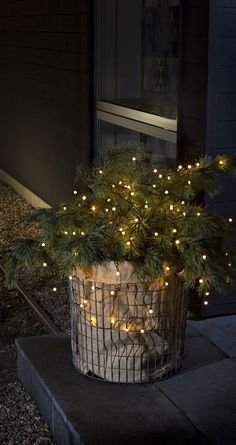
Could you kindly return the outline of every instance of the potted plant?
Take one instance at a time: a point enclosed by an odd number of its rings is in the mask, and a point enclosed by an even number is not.
[[[214,159],[202,157],[196,163],[178,167],[176,171],[166,170],[157,164],[154,156],[148,154],[140,147],[128,145],[107,150],[102,166],[96,167],[85,173],[79,169],[77,176],[82,191],[75,190],[73,197],[55,208],[38,210],[29,218],[38,224],[38,236],[32,239],[19,240],[9,258],[6,267],[6,281],[8,286],[14,285],[20,267],[48,269],[53,259],[58,265],[63,275],[69,277],[71,302],[72,342],[73,361],[77,369],[86,374],[116,382],[146,382],[166,377],[176,371],[181,365],[187,305],[187,289],[195,288],[206,305],[212,290],[223,291],[225,287],[233,282],[234,276],[235,254],[232,248],[234,225],[232,219],[213,214],[202,204],[196,203],[201,192],[207,192],[212,196],[219,191],[219,174],[234,174],[236,167],[235,160],[226,156],[218,156]]]

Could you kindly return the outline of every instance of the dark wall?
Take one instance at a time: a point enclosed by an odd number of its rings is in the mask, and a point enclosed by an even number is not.
[[[208,40],[209,18],[209,0],[183,0],[181,14],[182,18],[181,31],[181,48],[180,85],[178,122],[179,132],[178,138],[180,161],[189,161],[196,158],[199,154],[205,152],[206,134],[207,91],[208,69]]]
[[[209,54],[209,67],[207,125],[207,153],[212,156],[219,154],[223,154],[236,155],[236,2],[233,0],[218,0],[216,1],[210,0]],[[222,181],[224,189],[214,200],[208,201],[209,206],[218,213],[232,218],[236,221],[236,179],[229,179]],[[227,313],[236,313],[236,288],[232,288],[226,295],[215,295],[211,303],[209,310],[212,315]]]
[[[51,205],[72,194],[75,168],[78,163],[88,163],[90,156],[90,102],[91,98],[90,87],[90,22],[91,18],[89,0],[0,0],[0,7],[0,168],[1,168]]]

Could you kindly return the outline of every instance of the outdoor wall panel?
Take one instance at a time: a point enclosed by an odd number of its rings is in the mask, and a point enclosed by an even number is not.
[[[13,177],[49,204],[54,204],[62,199],[71,196],[76,165],[82,163],[87,165],[90,160],[91,131],[90,110],[90,90],[91,76],[90,67],[92,54],[90,48],[90,24],[91,20],[90,0],[19,0],[9,1],[0,1],[0,141],[1,147],[0,168]]]

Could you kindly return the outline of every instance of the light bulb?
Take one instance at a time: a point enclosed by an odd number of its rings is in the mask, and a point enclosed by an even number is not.
[[[228,256],[228,252],[227,253],[226,251],[225,256]]]
[[[131,245],[131,242],[129,241],[128,240],[126,244],[129,246]]]
[[[182,165],[179,165],[178,168],[180,170],[183,168]]]
[[[154,169],[153,172],[156,173],[157,173],[157,169]]]
[[[78,190],[75,190],[73,192],[75,196],[78,192],[76,191]]]
[[[122,235],[124,236],[126,232],[124,231],[122,231]]]
[[[120,276],[120,272],[118,270],[116,273],[117,276]]]
[[[197,214],[198,217],[201,215],[199,211]]]
[[[86,304],[88,303],[88,300],[86,299],[84,299],[83,303]]]
[[[72,281],[73,277],[71,275],[68,277],[70,281],[71,279]]]
[[[208,301],[206,299],[204,302],[204,305],[208,305]]]
[[[170,180],[172,178],[169,176],[167,176],[167,179]]]
[[[153,188],[156,188],[156,184],[153,184]]]
[[[142,329],[140,331],[142,335],[144,333],[144,329]]]
[[[65,207],[64,205],[63,210],[66,211],[67,209],[66,205]]]
[[[122,181],[119,181],[119,185],[122,185]]]
[[[171,211],[175,208],[174,207],[173,205],[170,205],[170,209]]]
[[[165,269],[168,271],[170,270],[170,267],[168,266],[167,265]]]
[[[188,185],[192,184],[191,183],[190,179],[188,182]]]
[[[83,236],[86,234],[82,231],[81,234]]]
[[[193,168],[192,167],[189,163],[188,168],[189,169]]]
[[[124,329],[126,330],[124,331],[129,332],[129,329],[127,328]]]
[[[109,198],[108,197],[107,202],[110,202],[112,200]]]
[[[151,309],[149,309],[149,314],[152,314],[153,312],[153,310]]]
[[[115,293],[115,291],[113,290],[109,293],[112,295],[116,294]]]
[[[231,223],[233,221],[232,218],[230,218],[227,220]]]
[[[144,207],[147,209],[148,207],[148,205],[146,203]]]
[[[44,242],[40,245],[43,247],[47,246],[46,245]]]
[[[202,257],[205,261],[207,258],[207,256],[206,255],[202,255]]]
[[[223,164],[223,160],[220,160],[219,163],[221,166]]]
[[[131,192],[131,196],[134,196],[134,192]]]
[[[66,231],[64,231],[64,234],[67,235],[69,233]]]
[[[106,207],[105,212],[109,212],[109,209],[107,208]]]
[[[166,288],[169,284],[168,282],[165,282],[165,283]]]
[[[57,290],[57,288],[55,287],[53,287],[53,292],[56,292]]]
[[[209,292],[208,291],[204,293],[206,294],[204,295],[209,296]]]
[[[116,185],[112,184],[112,188],[115,188],[115,186]]]
[[[199,279],[199,283],[202,284],[203,283],[203,279]]]
[[[92,206],[92,210],[95,211],[96,209],[96,207],[94,206]]]
[[[116,211],[116,207],[112,207],[112,211]]]
[[[135,157],[134,157],[132,157],[132,161],[134,161],[135,163],[136,159]]]
[[[157,237],[158,236],[158,232],[156,232],[153,234]]]
[[[87,199],[85,195],[83,195],[82,198],[83,202],[84,201]]]
[[[82,302],[80,305],[80,308],[83,308],[84,306]]]
[[[111,320],[111,324],[114,325],[115,323],[115,319],[112,318]]]
[[[43,267],[47,267],[47,263],[45,261],[43,264]]]
[[[119,230],[121,232],[124,230],[120,227]]]
[[[74,230],[72,233],[75,237],[76,233]]]
[[[93,284],[91,288],[93,290],[95,290],[95,286]]]
[[[159,175],[160,180],[163,176],[162,174],[159,174]]]
[[[200,165],[200,163],[197,162],[196,165],[198,168]]]
[[[165,190],[165,193],[166,195],[170,193],[169,192],[168,190]]]
[[[184,199],[182,202],[181,200],[181,204],[184,205],[185,203]]]
[[[173,233],[177,233],[177,229],[173,229],[172,231]]]
[[[103,174],[103,171],[101,170],[99,170],[99,174]]]
[[[137,218],[135,218],[135,222],[138,222],[140,220]]]
[[[228,263],[228,267],[231,267],[233,265],[230,263]]]
[[[185,218],[186,214],[184,211],[182,214]]]
[[[180,243],[179,239],[178,241],[177,239],[175,242],[176,245],[179,245]]]

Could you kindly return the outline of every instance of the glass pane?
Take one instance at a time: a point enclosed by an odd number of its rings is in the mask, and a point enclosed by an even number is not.
[[[160,139],[155,138],[151,136],[141,133],[119,126],[100,120],[98,122],[99,148],[99,157],[102,158],[102,154],[106,148],[116,145],[127,143],[134,143],[138,144],[142,143],[147,151],[150,153],[154,153],[160,165],[169,168],[175,168],[176,152],[176,145],[170,142]]]
[[[98,99],[123,106],[172,119],[176,119],[177,113],[177,72],[178,52],[179,0],[98,0]]]

